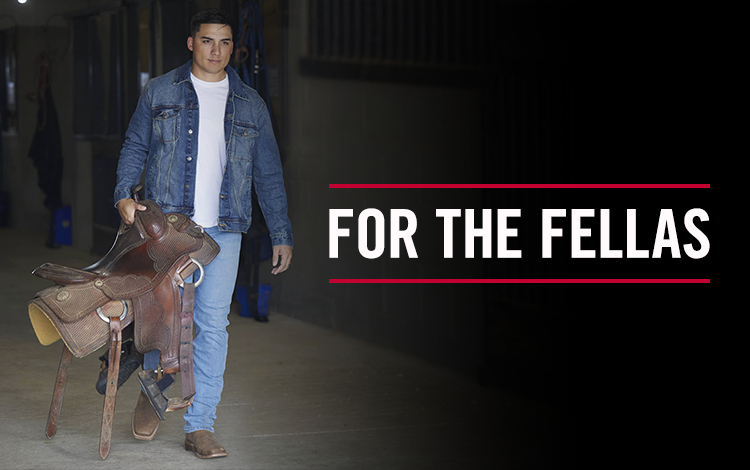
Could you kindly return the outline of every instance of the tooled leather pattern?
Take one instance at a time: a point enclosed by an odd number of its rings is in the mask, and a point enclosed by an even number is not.
[[[174,284],[177,269],[189,266],[188,256],[196,256],[202,264],[207,264],[219,253],[218,245],[185,215],[173,213],[164,215],[153,201],[140,201],[147,207],[147,211],[139,211],[136,222],[127,230],[121,230],[109,252],[100,261],[82,270],[98,276],[94,281],[84,283],[51,287],[38,293],[33,301],[44,305],[43,309],[49,317],[57,317],[53,320],[58,330],[68,330],[64,323],[76,323],[89,316],[96,316],[95,309],[105,304],[111,299],[132,299],[136,321],[140,335],[136,345],[137,349],[143,351],[158,349],[165,353],[167,360],[177,362],[179,343],[179,319],[175,320],[180,309],[179,291]],[[161,283],[165,283],[165,288],[156,296],[152,293]],[[74,351],[75,356],[82,357],[91,351]],[[61,331],[62,336],[66,335],[67,331]]]
[[[136,349],[141,352],[146,352],[157,349],[161,351],[166,351],[169,346],[171,338],[171,331],[164,323],[167,312],[162,304],[155,300],[153,291],[134,299],[134,307],[136,311],[136,321],[134,338]]]

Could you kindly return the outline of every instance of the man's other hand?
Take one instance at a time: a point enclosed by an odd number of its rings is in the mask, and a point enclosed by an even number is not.
[[[126,198],[118,201],[117,206],[120,216],[124,222],[128,225],[132,225],[134,221],[135,210],[144,211],[148,208],[147,207],[137,203],[131,198]]]
[[[292,256],[292,247],[287,245],[277,245],[273,247],[273,252],[272,263],[274,267],[271,272],[274,275],[281,273],[285,271],[290,267]]]

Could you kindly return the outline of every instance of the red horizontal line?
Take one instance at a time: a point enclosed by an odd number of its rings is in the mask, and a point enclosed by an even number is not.
[[[329,184],[329,189],[706,189],[710,188],[710,184]]]
[[[329,284],[706,284],[710,283],[710,279],[329,279]]]

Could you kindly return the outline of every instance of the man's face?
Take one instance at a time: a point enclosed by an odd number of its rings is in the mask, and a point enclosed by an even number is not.
[[[226,74],[224,69],[229,63],[233,50],[232,31],[228,25],[216,24],[202,24],[200,29],[194,37],[188,37],[187,44],[188,49],[193,52],[193,62],[191,71],[197,78],[204,81],[213,82],[222,80]]]

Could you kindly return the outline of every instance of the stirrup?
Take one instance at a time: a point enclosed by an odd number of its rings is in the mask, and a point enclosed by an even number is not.
[[[175,383],[174,374],[166,374],[160,380],[155,370],[144,370],[138,373],[138,377],[142,390],[148,398],[153,408],[160,420],[165,420],[165,414],[169,404],[169,399],[163,394]]]

